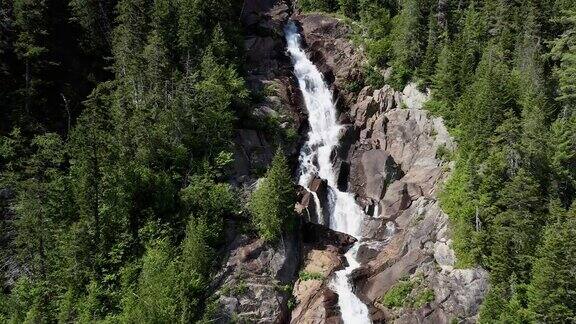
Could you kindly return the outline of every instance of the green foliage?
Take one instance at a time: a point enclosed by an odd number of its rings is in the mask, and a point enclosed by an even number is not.
[[[412,291],[416,283],[408,279],[403,279],[398,282],[389,289],[384,295],[381,300],[383,305],[389,308],[396,308],[403,307],[406,302],[408,301],[408,297]]]
[[[574,206],[566,213],[559,209],[558,219],[548,226],[544,232],[543,243],[540,247],[532,269],[532,280],[529,292],[529,309],[535,313],[538,320],[545,322],[569,322],[574,319],[576,307],[575,303],[576,281],[573,262],[576,255],[576,206]]]
[[[345,90],[351,92],[356,93],[360,91],[363,87],[364,85],[364,80],[356,80],[352,81],[348,81],[345,86]]]
[[[425,288],[416,295],[414,299],[413,306],[418,309],[431,302],[435,300],[435,295],[433,290],[429,288]]]
[[[561,199],[565,207],[568,207],[576,193],[576,117],[560,117],[552,124],[550,140],[551,139],[552,154],[550,161],[553,177],[557,184],[557,194]]]
[[[386,81],[384,77],[380,71],[376,67],[370,66],[366,66],[364,69],[364,76],[365,84],[371,86],[375,88],[380,88],[385,85]]]
[[[458,267],[466,267],[471,266],[475,263],[477,256],[477,249],[474,245],[474,235],[473,218],[476,211],[475,200],[471,189],[472,179],[467,163],[460,158],[456,163],[456,168],[440,194],[441,205],[443,210],[451,217],[451,223],[453,244],[452,246],[456,253]]]
[[[259,232],[261,237],[268,241],[274,241],[280,238],[285,225],[293,216],[293,212],[295,200],[295,191],[293,186],[289,168],[285,157],[281,149],[278,149],[270,168],[263,179],[258,183],[258,187],[253,193],[249,204],[249,208],[253,217],[253,221]]]
[[[440,195],[441,206],[450,218],[457,267],[470,267],[478,263],[491,271],[492,288],[481,311],[480,322],[568,322],[574,311],[574,305],[564,302],[574,298],[566,293],[574,288],[563,285],[570,276],[552,274],[548,263],[561,270],[574,265],[573,258],[563,255],[565,262],[551,261],[561,251],[559,234],[569,237],[556,223],[558,219],[565,219],[565,212],[559,211],[571,207],[576,196],[574,117],[574,53],[575,43],[573,1],[559,1],[548,3],[490,1],[482,3],[436,5],[416,0],[409,0],[393,3],[366,0],[357,2],[341,1],[341,10],[349,17],[359,19],[362,43],[366,50],[369,66],[365,71],[365,84],[379,87],[387,83],[400,90],[411,78],[431,87],[433,99],[424,106],[436,116],[441,116],[457,139],[459,148],[452,154],[440,146],[436,157],[440,159],[456,159],[456,167]],[[388,303],[392,307],[406,307],[416,298],[409,281],[403,281],[390,292]],[[384,80],[378,71],[385,66],[392,66],[391,80]],[[556,291],[551,282],[557,283],[560,288]],[[540,252],[546,245],[547,253]]]
[[[452,152],[443,144],[437,147],[436,154],[435,153],[436,158],[445,161],[450,161],[452,158]]]
[[[391,51],[391,44],[388,38],[377,40],[367,40],[365,45],[367,54],[370,59],[371,64],[378,66],[385,66],[391,57],[392,56]]]
[[[299,5],[302,10],[307,12],[314,11],[333,12],[338,9],[338,3],[342,0],[299,0]]]
[[[300,271],[298,276],[301,281],[314,280],[322,280],[326,277],[323,274],[315,272],[301,271]]]
[[[178,270],[174,262],[169,249],[169,245],[164,241],[160,241],[149,247],[148,248],[142,260],[142,269],[134,292],[126,294],[122,302],[123,306],[122,321],[129,323],[140,323],[147,322],[151,323],[170,322],[178,321],[178,286],[177,282],[178,278]]]
[[[0,297],[0,322],[208,322],[216,318],[218,305],[205,296],[223,239],[224,218],[239,211],[237,197],[226,182],[234,128],[249,123],[239,111],[247,110],[249,94],[241,72],[243,36],[238,23],[243,1],[219,0],[95,1],[73,0],[68,3],[16,0],[2,5],[0,52],[0,187],[15,193],[10,205],[16,216],[0,220],[1,232],[10,233],[0,252],[0,258],[13,257],[25,270],[15,285]],[[358,92],[365,84],[378,88],[387,83],[400,90],[410,79],[431,87],[433,99],[425,107],[444,119],[460,145],[452,155],[440,146],[437,158],[456,158],[456,167],[440,196],[442,208],[449,214],[458,268],[479,264],[491,272],[491,290],[481,311],[480,322],[571,322],[575,317],[574,238],[573,204],[576,197],[575,36],[574,0],[542,2],[522,1],[451,2],[356,0],[298,0],[302,10],[337,12],[340,18],[350,24],[367,57],[363,80],[347,84],[347,91]],[[286,159],[278,154],[249,204],[255,226],[265,240],[276,241],[293,219],[294,191]],[[435,296],[417,280],[402,280],[388,295],[389,307],[422,307]],[[255,125],[282,141],[294,141],[297,134],[289,128],[278,131],[281,120],[272,118]],[[392,66],[392,78],[386,81],[381,71]]]
[[[392,23],[393,27],[391,33],[391,46],[393,55],[393,59],[391,63],[393,70],[393,76],[390,82],[395,89],[402,89],[419,63],[423,54],[422,49],[424,30],[422,22],[423,17],[419,0],[406,0],[401,3],[401,9],[399,14],[393,18]]]
[[[397,282],[381,297],[380,302],[383,305],[389,308],[409,308],[418,309],[433,301],[435,299],[435,295],[434,291],[426,286],[423,276],[420,273],[410,278],[402,278]]]
[[[575,79],[576,71],[576,54],[574,54],[576,50],[576,12],[573,8],[569,11],[565,11],[559,20],[565,27],[564,32],[557,38],[552,41],[552,47],[549,55],[557,62],[555,73],[559,83],[557,100],[563,103],[566,108],[573,114],[576,103],[576,83]]]
[[[540,230],[538,225],[542,223],[543,203],[537,183],[525,170],[521,169],[505,186],[498,203],[508,209],[498,214],[494,220],[495,226],[494,241],[492,249],[492,255],[489,262],[492,269],[492,282],[505,282],[513,274],[524,283],[528,279],[533,255],[533,242],[539,241]]]
[[[354,19],[358,17],[358,13],[359,1],[357,0],[338,0],[338,5],[341,12],[346,16],[350,18]]]
[[[10,45],[14,52],[4,54],[4,33],[0,39],[0,82],[4,82],[4,59],[19,61],[13,68],[27,73],[25,82],[0,90],[1,100],[13,96],[9,111],[2,113],[0,144],[0,188],[8,188],[15,192],[14,206],[16,214],[9,224],[2,218],[1,229],[10,228],[9,246],[15,260],[27,273],[1,300],[0,319],[15,322],[193,322],[202,318],[208,284],[223,238],[223,218],[238,211],[238,200],[224,180],[233,156],[228,153],[236,120],[235,110],[246,103],[248,91],[237,68],[238,61],[237,40],[242,39],[236,26],[242,3],[234,1],[117,1],[97,3],[75,0],[69,4],[73,17],[69,23],[68,11],[58,3],[38,1],[21,1],[15,4],[16,34],[6,35],[18,42]],[[108,63],[114,73],[98,71],[78,57],[77,41],[97,56],[114,56]],[[63,69],[77,69],[72,82],[66,72],[61,79],[46,76],[46,71],[59,72],[59,62],[65,62]],[[82,95],[83,105],[69,89],[86,86],[84,78],[92,82]],[[38,112],[40,107],[60,118],[58,128]],[[57,41],[50,33],[56,30],[60,33]],[[101,73],[112,79],[101,83]],[[46,92],[53,89],[57,102]],[[46,14],[61,11],[61,17]],[[5,128],[15,130],[5,137]],[[75,61],[72,68],[66,60]],[[50,132],[57,128],[61,134]],[[83,39],[75,39],[77,32]]]
[[[470,151],[475,150],[480,154],[484,153],[490,138],[496,129],[504,120],[506,113],[518,109],[516,105],[517,98],[516,81],[510,73],[507,67],[501,52],[495,47],[487,48],[475,73],[475,81],[465,93],[457,108],[458,117],[461,122],[461,128],[464,135],[460,138],[464,150]]]
[[[507,301],[505,297],[506,291],[502,285],[493,285],[490,289],[480,310],[480,318],[479,323],[492,323],[500,318],[501,314],[505,311],[507,305]]]

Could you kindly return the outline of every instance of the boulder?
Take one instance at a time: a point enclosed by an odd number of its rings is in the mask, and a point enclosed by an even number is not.
[[[372,96],[379,105],[379,112],[385,112],[392,109],[396,108],[396,103],[394,95],[395,93],[394,89],[390,85],[386,85],[380,89],[374,90]]]
[[[305,222],[318,223],[318,219],[317,208],[315,198],[313,194],[309,191],[303,188],[302,189],[299,195],[298,203],[296,204],[295,211],[303,218]]]
[[[361,163],[364,175],[366,179],[365,184],[365,196],[374,200],[379,201],[383,197],[387,187],[390,183],[401,178],[402,176],[402,172],[390,154],[383,150],[371,150],[363,153],[361,157]]]
[[[352,236],[347,234],[334,231],[325,226],[312,223],[305,223],[301,229],[303,243],[307,246],[317,248],[322,248],[326,246],[333,246],[338,248],[341,254],[344,254],[352,244],[356,242],[356,239]]]
[[[365,125],[366,121],[371,117],[377,112],[379,107],[377,102],[373,99],[375,98],[369,96],[364,98],[360,101],[351,107],[350,113],[351,117],[355,118],[355,126],[361,126]]]
[[[402,92],[402,101],[408,109],[422,109],[425,103],[429,98],[429,93],[420,91],[415,83],[408,83]]]
[[[395,162],[392,156],[384,150],[376,149],[370,149],[371,145],[367,149],[357,148],[353,151],[350,161],[350,167],[349,178],[350,190],[358,194],[362,198],[377,202],[381,200],[385,193],[388,186],[396,180],[402,178],[402,172],[399,166]]]
[[[342,256],[351,244],[355,242],[354,238],[345,234],[335,232],[323,226],[312,224],[305,224],[303,228],[304,256],[301,269],[302,273],[313,274],[317,278],[302,278],[296,281],[293,292],[297,305],[291,314],[291,323],[342,323],[338,309],[338,296],[329,287],[328,283],[333,273],[343,267],[345,260]]]
[[[291,314],[291,323],[320,324],[324,324],[328,323],[333,324],[338,324],[342,323],[338,309],[338,295],[331,290],[325,285],[315,280],[307,284],[312,286],[305,295],[300,294],[297,298],[298,304]]]
[[[218,323],[226,323],[235,318],[263,323],[270,323],[285,322],[289,316],[287,305],[290,295],[286,292],[278,289],[279,286],[290,284],[296,275],[300,252],[299,237],[289,233],[284,234],[284,238],[280,244],[270,245],[260,239],[242,234],[237,230],[243,226],[235,221],[229,221],[226,227],[228,243],[222,252],[224,256],[220,270],[215,276],[211,285],[216,302],[220,304]]]

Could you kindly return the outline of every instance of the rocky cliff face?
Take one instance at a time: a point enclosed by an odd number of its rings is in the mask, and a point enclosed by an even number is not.
[[[442,211],[437,200],[437,193],[442,183],[449,175],[452,165],[442,159],[442,152],[453,150],[456,146],[440,119],[431,117],[422,107],[428,96],[411,84],[400,92],[388,86],[378,89],[367,87],[353,93],[351,85],[362,81],[363,52],[350,41],[351,29],[338,20],[321,14],[293,15],[288,2],[277,0],[251,0],[245,2],[242,19],[247,32],[246,45],[249,88],[255,93],[263,93],[262,100],[249,112],[257,118],[279,120],[282,128],[294,128],[304,135],[306,130],[306,115],[285,49],[282,27],[292,15],[300,27],[310,56],[319,67],[332,87],[339,111],[339,120],[345,126],[340,146],[334,156],[334,164],[339,172],[338,185],[340,189],[355,193],[357,201],[370,216],[363,224],[364,243],[357,254],[362,265],[353,275],[357,295],[371,308],[373,322],[424,323],[473,322],[487,289],[487,273],[481,269],[455,269],[455,257],[451,245],[448,217]],[[296,209],[302,217],[303,226],[297,234],[285,237],[279,245],[271,246],[254,237],[240,231],[243,220],[230,220],[222,268],[214,280],[212,298],[218,305],[221,322],[240,321],[263,323],[341,323],[337,295],[330,289],[329,282],[333,273],[345,266],[344,254],[354,239],[346,235],[333,232],[326,228],[327,217],[319,207],[327,198],[326,182],[322,179],[315,179],[310,187],[315,195],[303,190]],[[261,130],[248,127],[237,132],[236,142],[234,184],[249,191],[257,176],[255,170],[265,167],[271,160],[274,139]],[[407,288],[400,303],[392,304],[382,297],[398,288],[400,284]],[[291,145],[291,152],[294,163],[301,141]]]
[[[279,141],[278,136],[266,128],[278,128],[277,133],[300,128],[304,119],[301,113],[299,92],[295,84],[289,59],[285,54],[285,44],[283,34],[283,28],[291,13],[290,7],[282,1],[270,0],[247,0],[244,4],[241,20],[246,32],[245,47],[247,60],[245,66],[248,84],[252,93],[258,94],[260,98],[245,114],[244,119],[253,122],[238,130],[235,139],[234,165],[232,183],[247,195],[253,189],[259,175],[270,164],[275,148]],[[278,244],[272,245],[266,243],[254,234],[242,230],[249,223],[249,219],[234,219],[226,222],[226,247],[221,251],[223,258],[220,270],[213,280],[210,300],[217,313],[217,322],[222,323],[238,322],[273,323],[280,323],[289,321],[288,302],[291,298],[291,288],[298,270],[302,240],[299,233],[287,234]],[[297,154],[298,141],[289,144],[292,158]]]
[[[341,188],[355,193],[358,201],[371,217],[365,221],[363,228],[364,243],[358,255],[362,266],[354,275],[358,295],[372,308],[372,317],[375,322],[390,321],[401,323],[446,323],[455,319],[461,322],[473,322],[487,290],[487,273],[482,269],[454,269],[455,257],[451,245],[448,216],[442,212],[437,199],[437,193],[442,183],[450,173],[452,165],[442,159],[442,152],[454,150],[455,145],[441,119],[431,117],[422,107],[429,96],[410,84],[400,92],[388,86],[378,89],[366,87],[356,94],[347,90],[347,85],[360,79],[363,60],[362,52],[355,49],[350,39],[350,29],[338,20],[322,15],[315,14],[298,16],[311,58],[320,66],[328,81],[332,82],[335,95],[339,99],[340,120],[345,126],[345,133],[339,150],[334,160],[335,166],[340,169],[338,183]],[[388,292],[396,290],[401,284],[408,288],[399,305],[392,305],[383,298]],[[303,199],[301,210],[315,203],[310,199]],[[323,322],[318,320],[301,321],[293,317],[296,322]],[[317,195],[323,200],[320,190]]]

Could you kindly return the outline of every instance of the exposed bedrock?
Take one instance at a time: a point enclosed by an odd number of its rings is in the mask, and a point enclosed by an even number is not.
[[[351,236],[333,231],[324,226],[309,223],[304,225],[302,230],[303,246],[303,263],[299,278],[294,285],[293,294],[296,305],[291,315],[291,323],[341,323],[340,314],[338,308],[338,295],[333,292],[328,285],[330,276],[345,266],[345,258],[342,256],[356,240]]]
[[[259,98],[243,111],[242,126],[237,132],[234,141],[234,159],[232,184],[248,196],[258,178],[271,162],[279,138],[261,126],[270,120],[278,121],[278,133],[293,129],[300,133],[305,132],[305,117],[300,92],[295,83],[290,60],[286,55],[283,28],[291,13],[290,7],[283,1],[273,0],[245,0],[241,19],[245,32],[246,69],[248,89]],[[219,253],[222,257],[221,270],[215,277],[211,285],[211,296],[208,301],[217,303],[219,323],[241,322],[258,323],[286,323],[291,319],[288,303],[291,298],[291,288],[297,277],[302,253],[302,240],[299,232],[285,233],[278,244],[269,244],[260,239],[252,232],[243,230],[249,226],[250,219],[235,219],[226,221],[226,244]],[[297,157],[299,142],[284,143],[288,148],[291,161]]]
[[[359,296],[372,308],[372,317],[375,322],[420,323],[447,323],[455,319],[462,322],[474,322],[488,287],[488,273],[481,268],[456,270],[454,253],[451,244],[448,216],[442,211],[437,200],[438,191],[452,170],[452,163],[443,160],[439,150],[453,151],[457,147],[440,118],[431,117],[422,107],[429,96],[411,83],[399,92],[387,85],[379,89],[367,87],[356,93],[346,90],[346,85],[361,78],[361,68],[364,62],[362,51],[355,48],[351,40],[351,29],[337,19],[318,14],[296,16],[301,25],[310,56],[325,74],[327,81],[332,82],[334,92],[339,104],[339,119],[344,126],[342,144],[334,156],[334,164],[338,172],[338,187],[355,193],[358,202],[370,216],[362,228],[364,243],[357,254],[362,266],[353,275]],[[401,280],[414,281],[413,288],[403,307],[387,308],[382,302],[382,297]],[[417,306],[408,300],[424,292],[428,294],[426,302]]]

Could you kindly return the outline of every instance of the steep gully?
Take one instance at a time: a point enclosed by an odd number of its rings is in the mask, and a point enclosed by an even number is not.
[[[455,145],[441,119],[429,115],[422,107],[429,95],[411,84],[399,92],[387,85],[379,89],[367,86],[358,92],[346,90],[350,81],[361,80],[362,65],[366,62],[362,52],[351,42],[351,29],[345,23],[321,14],[293,15],[298,24],[308,56],[322,73],[334,95],[337,108],[336,117],[341,128],[340,141],[331,158],[333,174],[337,177],[337,189],[353,193],[355,202],[366,212],[360,224],[360,244],[356,244],[356,261],[361,265],[349,275],[357,295],[368,307],[372,322],[421,323],[474,322],[480,305],[487,290],[487,273],[481,268],[457,269],[451,243],[448,217],[441,209],[437,200],[437,193],[442,183],[450,173],[453,164],[438,157],[439,148],[455,149]],[[295,288],[297,299],[301,303],[292,314],[294,323],[310,322],[321,323],[330,322],[334,315],[330,311],[330,297],[325,288],[298,281]],[[327,190],[329,180],[323,183],[316,177],[309,188],[319,199],[301,199],[302,206],[306,208],[308,222],[330,225],[330,214],[318,207],[317,201],[329,206],[331,190]],[[402,279],[411,281],[414,287],[407,297],[407,304],[399,308],[387,308],[382,303],[381,297]],[[309,270],[326,268],[315,258],[319,251],[312,251],[305,259],[303,267]],[[429,293],[431,297],[427,303],[417,306],[408,302]],[[327,313],[321,317],[314,315],[323,309],[316,306],[323,303]],[[332,279],[339,267],[328,273]]]
[[[338,145],[343,128],[338,124],[336,117],[336,110],[333,100],[333,95],[318,69],[307,57],[300,44],[300,36],[296,26],[293,22],[289,22],[285,29],[287,49],[292,58],[294,69],[308,112],[310,129],[307,140],[302,149],[299,159],[299,185],[307,189],[313,179],[317,176],[327,181],[328,189],[327,205],[321,206],[318,196],[314,193],[318,213],[322,213],[321,208],[326,209],[329,216],[329,226],[332,230],[345,233],[361,240],[360,228],[365,214],[357,204],[352,194],[340,191],[337,187],[337,181],[331,159],[333,152]],[[353,288],[349,280],[349,275],[361,265],[355,260],[360,242],[356,242],[345,255],[348,265],[345,269],[335,272],[331,287],[339,296],[338,303],[344,323],[370,323],[368,308],[353,292]]]
[[[228,323],[233,319],[258,323],[342,323],[350,308],[357,306],[361,313],[367,308],[371,322],[424,323],[474,322],[481,302],[487,291],[487,273],[481,269],[457,269],[451,245],[448,217],[440,208],[437,198],[438,189],[451,170],[452,164],[437,157],[439,147],[452,149],[456,146],[440,119],[430,116],[421,106],[428,96],[411,84],[400,92],[387,85],[379,89],[366,86],[360,91],[348,90],[349,83],[362,80],[363,65],[366,61],[362,51],[351,40],[352,30],[343,21],[320,14],[301,14],[292,11],[289,0],[245,0],[242,23],[246,31],[245,45],[247,56],[246,65],[248,86],[255,93],[265,93],[263,100],[250,107],[250,113],[257,118],[280,118],[282,127],[298,128],[301,138],[286,149],[293,162],[304,161],[300,180],[303,188],[296,208],[302,218],[300,231],[286,233],[280,245],[271,245],[242,230],[244,218],[227,220],[226,238],[221,269],[212,282],[212,299],[220,305],[218,323]],[[270,162],[277,140],[261,130],[246,125],[237,132],[233,183],[248,194],[259,176],[253,170],[265,168]],[[425,291],[433,297],[421,305],[408,304],[399,308],[386,308],[381,297],[404,277],[415,285],[407,300],[413,300]],[[298,66],[327,82],[319,87],[312,87],[311,78],[297,78],[293,55],[287,50],[290,18],[295,21],[301,38],[301,46],[291,46],[301,59]],[[316,110],[311,109],[305,99],[318,99],[317,92],[325,103]],[[299,271],[320,274],[322,279],[297,279]],[[312,113],[322,109],[331,112],[318,118]],[[360,239],[329,229],[326,225]],[[293,41],[299,38],[292,28]],[[339,218],[343,214],[361,216]],[[358,220],[354,225],[342,221]],[[314,95],[304,98],[309,89]],[[336,213],[347,208],[352,211]],[[315,125],[315,121],[328,123]]]

